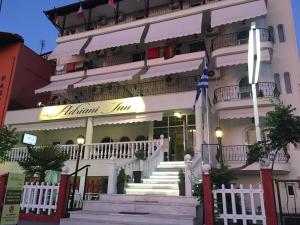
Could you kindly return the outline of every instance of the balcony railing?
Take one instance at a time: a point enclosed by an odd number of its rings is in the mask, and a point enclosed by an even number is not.
[[[82,151],[80,155],[80,159],[101,160],[110,159],[114,157],[118,159],[135,159],[135,151],[139,150],[143,150],[146,157],[150,157],[156,150],[160,145],[162,140],[158,139],[159,140],[145,141],[119,142],[102,143],[84,144],[82,147]],[[9,152],[8,161],[12,162],[23,161],[27,160],[29,156],[28,152],[27,147],[17,147],[19,148],[14,148]],[[79,149],[78,145],[58,145],[61,149],[65,153],[69,154],[69,160],[76,160],[78,151]],[[34,148],[38,148],[41,146],[37,146]]]
[[[149,17],[154,17],[169,14],[178,11],[190,8],[201,5],[209,4],[217,2],[224,1],[225,0],[191,0],[187,1],[183,1],[182,9],[178,1],[176,1],[172,4],[162,5],[154,7],[151,7],[151,0],[150,3],[150,7],[148,13],[148,17],[146,10],[137,12],[129,13],[124,12],[121,7],[120,9],[123,13],[122,12],[117,21],[115,17],[108,18],[100,17],[98,21],[92,21],[89,23],[83,23],[78,25],[68,26],[65,28],[62,35],[64,36],[84,32],[90,30],[99,29],[113,26],[117,24],[124,24],[132,22],[136,20],[140,20]]]
[[[246,162],[249,145],[236,145],[220,146],[217,144],[203,144],[202,147],[202,156],[204,163],[212,163],[212,165],[216,165],[220,159],[220,155],[222,155],[223,162],[228,163],[228,164],[237,162],[238,163],[242,163]],[[283,163],[287,162],[287,159],[283,151],[279,151],[275,160],[276,163]]]
[[[150,96],[170,93],[174,93],[197,90],[196,89],[197,84],[199,77],[194,75],[190,75],[183,78],[179,76],[178,77],[170,76],[160,78],[157,80],[142,82],[131,84],[123,84],[115,83],[103,85],[93,86],[82,88],[74,89],[62,94],[68,102],[72,102],[75,96],[80,96],[80,101],[83,102],[96,101],[100,101],[116,99],[132,97],[139,96]]]
[[[221,35],[215,38],[212,42],[212,51],[220,48],[234,46],[244,44],[248,44],[249,33],[249,29],[244,31],[227,34]],[[268,41],[273,42],[273,37],[269,31],[268,29],[258,29],[260,30],[260,34],[261,42]]]
[[[214,94],[214,101],[213,99],[214,104],[219,103],[217,102],[227,101],[240,100],[247,99],[251,98],[252,94],[252,89],[250,85],[244,86],[235,85],[233,86],[228,86],[222,87],[215,89]],[[280,94],[280,93],[277,88],[275,83],[271,82],[261,82],[257,84],[257,94],[258,98],[269,97],[275,98],[279,98]]]

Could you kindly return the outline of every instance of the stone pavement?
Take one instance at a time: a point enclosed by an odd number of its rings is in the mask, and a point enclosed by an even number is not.
[[[18,225],[58,225],[60,224],[52,223],[48,223],[38,222],[24,221],[19,221]]]

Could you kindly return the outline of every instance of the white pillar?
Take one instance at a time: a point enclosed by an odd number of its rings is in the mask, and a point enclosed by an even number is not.
[[[112,162],[109,175],[108,178],[108,183],[107,194],[114,194],[116,193],[115,188],[116,190],[117,174],[117,170],[116,172],[117,166],[114,158],[113,157],[111,158]]]
[[[184,156],[185,168],[185,196],[189,197],[192,196],[192,181],[191,183],[192,176],[191,178],[192,173],[191,169],[192,163],[191,159],[192,159],[191,155],[188,154]]]
[[[93,140],[93,118],[91,117],[89,117],[87,118],[86,127],[85,144],[92,144]],[[89,151],[88,146],[85,146],[84,159],[88,159],[89,157]]]
[[[153,127],[153,121],[151,121],[149,122],[148,131],[148,139],[149,141],[153,140],[153,134],[154,132],[153,131],[154,127],[153,129],[154,125]]]
[[[201,147],[203,143],[204,138],[203,135],[203,119],[202,114],[203,106],[202,93],[201,93],[198,101],[195,106],[195,113],[196,131],[196,136],[195,134],[196,142],[195,155],[201,155]]]

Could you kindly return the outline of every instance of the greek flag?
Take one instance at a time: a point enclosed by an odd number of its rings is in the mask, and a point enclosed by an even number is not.
[[[198,100],[201,93],[202,88],[203,89],[207,89],[208,87],[208,64],[207,60],[205,60],[205,64],[203,72],[197,85],[195,101],[193,107],[193,111],[195,111],[195,106]]]

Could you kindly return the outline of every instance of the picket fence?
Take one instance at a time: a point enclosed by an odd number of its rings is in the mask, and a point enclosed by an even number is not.
[[[258,188],[253,188],[253,186],[249,184],[249,188],[245,188],[240,184],[239,188],[235,188],[232,184],[231,187],[226,189],[224,185],[220,189],[213,190],[214,203],[216,214],[218,219],[223,220],[223,224],[226,225],[233,223],[237,223],[238,221],[242,221],[243,225],[247,225],[249,220],[250,221],[255,224],[259,224],[266,225],[265,207],[264,202],[262,185],[259,185]]]
[[[24,185],[22,198],[21,205],[21,210],[24,210],[26,214],[27,213],[33,213],[38,214],[45,213],[49,215],[53,215],[56,211],[58,199],[59,185],[60,184],[54,185],[42,182],[41,184],[38,182],[34,184],[32,181],[30,184],[27,181],[25,185]]]

